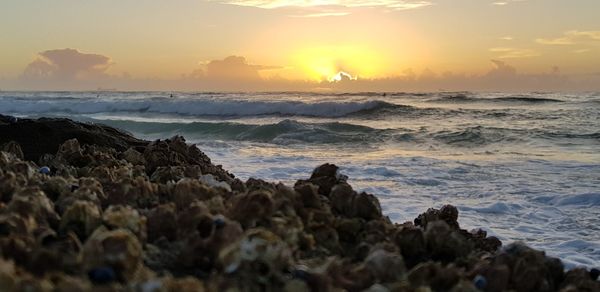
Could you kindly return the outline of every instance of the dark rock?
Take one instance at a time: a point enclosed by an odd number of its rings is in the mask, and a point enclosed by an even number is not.
[[[561,286],[562,291],[600,291],[600,282],[594,280],[590,277],[590,273],[586,270],[582,268],[576,268],[567,272]]]
[[[154,141],[147,145],[143,153],[146,164],[146,169],[148,174],[152,174],[159,167],[173,166],[196,165],[200,166],[201,174],[211,174],[219,180],[228,182],[234,179],[234,176],[223,169],[222,167],[213,165],[209,157],[202,152],[194,145],[187,145],[184,138],[180,136],[176,136],[170,139]]]
[[[359,217],[368,220],[380,218],[382,216],[381,212],[381,208],[377,199],[373,195],[365,193],[364,192],[359,194],[354,191],[346,182],[338,184],[336,184],[331,190],[329,195],[333,209],[347,217]]]
[[[9,141],[0,147],[0,151],[2,151],[10,153],[14,155],[21,160],[24,159],[24,155],[20,145],[17,142],[13,141]]]
[[[338,173],[338,167],[333,164],[323,164],[315,169],[312,174],[309,180],[301,180],[296,184],[300,184],[305,182],[309,182],[317,186],[318,186],[318,191],[320,195],[328,196],[330,192],[334,185],[338,183],[345,182],[347,177],[343,176]]]
[[[440,220],[446,222],[447,225],[454,229],[459,229],[458,218],[458,212],[457,208],[451,205],[444,205],[440,210],[432,208],[428,209],[425,213],[420,214],[414,221],[415,225],[425,228],[427,227],[428,223]]]
[[[114,148],[120,151],[124,151],[130,147],[136,147],[145,146],[147,142],[137,139],[130,135],[114,128],[98,124],[92,124],[76,122],[68,119],[54,118],[41,118],[39,119],[19,119],[18,121],[10,123],[0,123],[0,144],[6,143],[10,141],[14,141],[20,145],[25,159],[29,160],[36,161],[45,153],[56,153],[61,145],[67,140],[72,139],[76,139],[82,144],[88,144],[97,145]],[[0,120],[7,120],[11,117],[0,115]]]
[[[435,291],[449,291],[449,288],[455,286],[459,281],[461,277],[460,271],[455,267],[451,265],[443,266],[438,262],[426,262],[418,265],[409,271],[407,277],[413,287],[426,286],[430,286]]]
[[[408,267],[412,267],[418,263],[423,261],[426,257],[427,251],[424,234],[422,229],[411,224],[409,225],[403,225],[400,229],[396,234],[394,240],[398,246],[405,260]]]
[[[428,224],[425,234],[425,239],[430,256],[434,259],[444,262],[451,262],[470,253],[472,249],[472,245],[459,233],[454,230],[445,223],[445,221],[435,221]]]
[[[157,206],[151,210],[146,214],[147,220],[147,233],[149,242],[153,242],[162,237],[163,237],[170,241],[175,240],[177,235],[177,221],[176,206],[172,203]]]

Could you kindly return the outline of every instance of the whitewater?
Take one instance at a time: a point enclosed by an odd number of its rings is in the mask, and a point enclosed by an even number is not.
[[[66,117],[85,122],[105,124],[123,129],[141,138],[154,139],[182,135],[209,155],[215,164],[220,164],[243,180],[253,177],[293,184],[295,180],[307,177],[314,167],[326,162],[338,164],[353,186],[378,196],[385,214],[398,223],[410,221],[429,208],[451,203],[460,210],[459,222],[464,229],[481,228],[505,242],[522,241],[561,259],[569,266],[600,267],[600,93],[483,93],[461,92],[407,93],[305,93],[301,92],[253,93],[111,92],[0,92],[0,113],[23,117]]]

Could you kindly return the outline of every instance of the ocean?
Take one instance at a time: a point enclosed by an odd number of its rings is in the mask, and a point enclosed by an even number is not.
[[[521,241],[562,259],[567,267],[579,266],[600,267],[600,93],[482,93],[462,92],[408,93],[359,93],[355,94],[284,92],[276,93],[94,92],[0,92],[0,113],[24,117],[52,116],[105,124],[123,129],[140,138],[155,139],[181,135],[209,155],[215,164],[220,164],[243,180],[253,177],[292,184],[295,180],[308,177],[315,167],[326,162],[337,164],[355,188],[375,194],[380,199],[384,213],[396,222],[410,221],[429,208],[452,204],[458,207],[460,227],[468,229],[481,228],[505,242]]]

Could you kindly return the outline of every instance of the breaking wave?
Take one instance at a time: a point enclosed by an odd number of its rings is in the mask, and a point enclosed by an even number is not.
[[[551,103],[560,103],[565,101],[557,99],[551,98],[546,98],[527,96],[513,96],[491,97],[477,97],[466,94],[458,94],[456,95],[447,95],[440,97],[435,98],[428,100],[431,102],[456,103],[483,103],[487,102],[498,103],[513,103],[528,104]]]
[[[161,137],[179,134],[192,139],[208,140],[213,139],[258,142],[280,144],[294,144],[298,143],[319,144],[345,143],[358,144],[372,142],[380,142],[390,138],[393,130],[377,129],[364,126],[338,122],[328,123],[307,123],[286,119],[277,123],[267,124],[246,124],[230,122],[203,122],[181,123],[166,123],[111,120],[98,120],[97,122],[125,129],[138,134],[147,135],[160,134]]]
[[[461,130],[428,131],[413,131],[405,129],[379,129],[356,124],[339,122],[317,123],[302,122],[290,119],[285,119],[275,123],[257,124],[238,123],[229,121],[217,122],[161,122],[87,119],[87,121],[100,123],[124,129],[138,135],[165,137],[175,135],[183,135],[194,139],[205,140],[215,139],[280,144],[332,144],[359,145],[388,142],[413,143],[422,143],[426,140],[431,140],[454,147],[475,147],[501,143],[517,143],[535,139],[549,140],[564,139],[568,140],[579,139],[600,142],[600,133],[578,134],[555,132],[540,130],[529,130],[479,126],[466,128]]]
[[[184,116],[225,117],[263,116],[267,115],[286,116],[331,117],[331,118],[347,116],[356,113],[374,112],[380,110],[388,110],[396,108],[411,108],[407,106],[401,106],[378,100],[368,101],[337,102],[333,101],[313,102],[287,101],[220,100],[216,99],[195,99],[191,98],[179,99],[160,98],[144,99],[106,99],[86,98],[36,99],[32,98],[16,99],[0,98],[0,107],[4,113],[21,114],[67,113],[72,114],[121,113],[149,113],[179,115]]]

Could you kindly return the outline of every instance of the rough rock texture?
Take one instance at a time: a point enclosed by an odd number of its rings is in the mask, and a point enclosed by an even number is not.
[[[0,153],[0,291],[600,291],[599,270],[576,269],[566,272],[561,261],[519,243],[503,246],[500,241],[480,230],[470,231],[460,229],[458,209],[450,205],[428,210],[413,221],[397,225],[382,214],[378,199],[371,194],[355,192],[335,165],[327,164],[317,167],[309,179],[299,181],[292,187],[251,178],[244,183],[215,165],[198,148],[186,144],[181,137],[147,143],[106,127],[85,125],[65,120],[58,120],[89,134],[102,130],[104,134],[117,133],[112,138],[115,144],[91,144],[60,132],[61,128],[53,128],[54,138],[65,137],[60,144],[39,151],[41,165],[20,159],[22,152],[26,160],[35,154],[17,142],[10,142]],[[37,120],[29,123],[54,127],[56,120]],[[7,120],[1,127],[14,127],[19,121]],[[19,141],[17,136],[9,136],[6,140]],[[141,145],[124,143],[130,140]],[[50,171],[41,169],[49,165]]]
[[[100,124],[83,123],[61,118],[20,119],[10,116],[0,115],[0,150],[14,154],[19,158],[46,165],[53,159],[52,155],[60,156],[70,164],[80,167],[94,162],[89,160],[100,160],[104,158],[82,153],[84,146],[90,146],[86,149],[102,147],[111,149],[119,152],[120,157],[135,165],[144,165],[149,176],[161,167],[170,167],[197,166],[202,174],[212,174],[222,181],[231,182],[234,177],[219,166],[212,165],[210,158],[193,145],[187,145],[183,137],[177,136],[169,139],[150,142],[138,139],[123,131]]]
[[[124,151],[130,147],[144,146],[147,142],[135,138],[128,134],[114,128],[108,127],[103,125],[78,123],[68,119],[49,118],[31,119],[17,119],[13,117],[0,115],[0,145],[12,141],[20,144],[25,159],[29,160],[36,161],[45,153],[49,153],[53,154],[57,152],[59,146],[69,139],[76,139],[82,144],[86,144],[110,147],[120,151]]]

